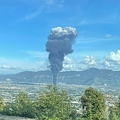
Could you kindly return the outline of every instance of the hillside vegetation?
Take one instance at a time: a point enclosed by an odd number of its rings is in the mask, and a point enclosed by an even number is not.
[[[12,116],[16,116],[23,117],[32,118],[38,120],[119,120],[120,118],[120,97],[118,102],[116,102],[114,106],[109,108],[108,116],[106,116],[105,111],[106,110],[105,99],[103,93],[99,92],[91,87],[85,90],[84,94],[82,96],[79,100],[81,104],[83,110],[82,113],[78,113],[77,110],[78,109],[74,107],[72,101],[72,97],[68,96],[67,92],[64,90],[60,89],[57,87],[52,85],[48,85],[45,90],[40,91],[40,93],[37,99],[33,101],[26,93],[21,92],[20,91],[16,97],[15,101],[11,102],[13,103],[6,102],[8,103],[4,104],[4,100],[2,97],[0,100],[0,112],[1,114],[10,116],[10,120],[11,120]],[[15,118],[13,118],[13,120],[17,119]]]
[[[61,72],[59,73],[57,82],[60,82],[68,84],[86,85],[91,85],[93,84],[97,86],[98,85],[102,85],[107,84],[109,86],[115,87],[119,87],[120,85],[120,71],[115,71],[102,69],[90,68],[90,69],[83,71],[73,71]],[[51,71],[41,71],[37,72],[27,71],[26,72],[22,72],[17,74],[7,75],[0,75],[0,81],[7,81],[15,83],[29,82],[29,84],[38,83],[47,83],[52,84],[52,75]]]

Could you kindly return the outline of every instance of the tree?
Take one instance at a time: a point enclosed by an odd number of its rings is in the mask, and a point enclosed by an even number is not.
[[[83,106],[83,111],[82,118],[85,120],[89,119],[90,120],[104,120],[106,119],[105,114],[105,110],[106,108],[104,96],[101,92],[99,92],[91,87],[87,88],[89,89],[86,89],[80,100],[81,102],[82,108]]]
[[[4,106],[4,102],[3,98],[0,98],[0,112],[3,110]]]
[[[71,97],[68,96],[66,91],[62,90],[61,90],[57,87],[52,85],[48,85],[46,88],[46,90],[43,90],[43,91],[40,95],[38,99],[34,102],[34,105],[37,111],[37,115],[40,120],[68,120],[72,119],[75,120],[75,114],[73,114],[73,110],[74,111],[72,107],[71,106],[71,99],[72,101]]]
[[[32,118],[38,118],[40,120],[75,120],[76,118],[76,112],[74,108],[73,109],[72,104],[71,102],[72,98],[68,96],[66,91],[62,90],[61,90],[57,87],[52,85],[48,85],[46,88],[46,90],[41,91],[39,97],[34,101],[32,101],[26,93],[21,92],[20,91],[16,97],[15,101],[12,103],[6,103],[6,104],[3,109],[2,114],[10,115],[14,116],[18,116]]]
[[[119,98],[117,102],[116,101],[115,106],[111,106],[109,109],[109,120],[120,120],[120,96],[117,98]]]
[[[20,92],[19,91],[18,95],[17,95],[15,100],[14,103],[7,103],[4,107],[2,113],[8,115],[19,116],[24,117],[35,118],[35,112],[34,114],[35,107],[34,109],[32,101],[26,93]]]

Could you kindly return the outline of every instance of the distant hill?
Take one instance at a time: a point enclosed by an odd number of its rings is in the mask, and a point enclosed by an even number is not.
[[[71,84],[88,85],[93,85],[91,84],[98,85],[102,85],[106,84],[110,86],[114,86],[115,87],[120,86],[120,71],[115,71],[103,69],[90,68],[90,69],[83,71],[74,71],[60,72],[58,76],[58,81],[56,82],[62,82],[67,84]],[[51,71],[37,71],[39,72],[25,71],[27,72],[22,72],[17,74],[7,75],[0,75],[0,81],[10,81],[16,83],[21,83],[23,82],[28,83],[26,82],[33,83],[52,83],[52,75]]]

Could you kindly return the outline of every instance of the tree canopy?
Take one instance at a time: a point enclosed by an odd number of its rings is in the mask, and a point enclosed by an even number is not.
[[[120,120],[120,95],[119,98],[117,102],[116,101],[115,106],[111,106],[109,109],[109,120]]]
[[[72,119],[75,120],[75,114],[72,113],[76,113],[75,112],[71,106],[71,99],[72,101],[71,97],[68,96],[66,91],[62,90],[61,90],[57,87],[52,85],[48,85],[45,90],[41,93],[40,94],[39,98],[34,102],[34,105],[37,110],[37,114],[41,120],[44,116],[44,118],[48,118],[52,120],[53,120],[53,117],[56,120],[68,120]]]
[[[106,119],[105,116],[105,110],[106,108],[104,96],[101,92],[99,92],[91,87],[87,88],[89,89],[86,89],[80,100],[81,102],[82,108],[83,106],[83,111],[82,118],[92,120],[100,120],[104,119],[102,120]]]
[[[8,115],[18,116],[25,117],[34,118],[35,117],[34,110],[36,109],[34,109],[32,101],[26,93],[21,92],[20,91],[16,97],[15,101],[12,103],[8,103],[10,102],[6,103],[6,104],[3,109],[2,113]]]
[[[38,118],[40,120],[75,120],[76,118],[76,113],[72,106],[71,102],[72,98],[68,96],[66,91],[62,90],[61,90],[57,87],[52,85],[48,85],[45,90],[41,91],[40,92],[38,99],[37,99],[34,101],[32,101],[26,93],[21,92],[20,91],[16,97],[15,101],[12,103],[6,103],[6,104],[3,108],[2,112],[1,113],[3,114],[17,116],[33,118]]]

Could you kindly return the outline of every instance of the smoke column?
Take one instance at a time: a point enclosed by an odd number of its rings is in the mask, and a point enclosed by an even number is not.
[[[73,52],[72,48],[72,44],[76,43],[75,42],[75,38],[77,37],[78,33],[75,28],[69,27],[62,28],[60,27],[56,27],[58,28],[53,28],[51,31],[49,37],[48,35],[48,40],[46,46],[46,51],[49,52],[50,70],[51,69],[53,76],[53,84],[56,85],[57,77],[58,73],[62,70],[63,66],[62,67],[65,55],[71,54]]]

